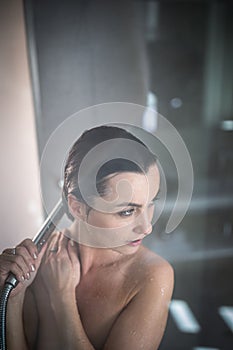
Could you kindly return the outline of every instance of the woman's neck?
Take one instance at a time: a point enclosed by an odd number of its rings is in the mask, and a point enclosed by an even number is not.
[[[90,247],[80,244],[79,245],[79,254],[82,272],[82,276],[86,274],[91,270],[97,269],[101,267],[105,267],[115,265],[121,258],[122,260],[122,256],[123,255],[118,252],[111,249],[101,248],[96,248]]]
[[[118,249],[99,248],[93,247],[83,244],[81,239],[81,244],[79,239],[80,235],[79,229],[79,225],[75,220],[69,228],[68,231],[69,238],[74,240],[78,244],[79,256],[82,271],[82,275],[86,274],[91,270],[106,266],[116,264],[123,257],[121,253],[116,250]]]

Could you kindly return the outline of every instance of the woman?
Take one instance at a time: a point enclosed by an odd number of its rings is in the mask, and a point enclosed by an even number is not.
[[[87,350],[92,349],[116,350],[143,349],[158,349],[166,325],[168,306],[173,290],[173,271],[169,263],[143,246],[142,239],[152,232],[152,220],[155,200],[159,189],[159,173],[155,157],[139,139],[121,128],[110,126],[102,126],[87,131],[78,139],[71,149],[65,166],[63,196],[67,214],[72,221],[71,226],[62,232],[54,233],[39,254],[31,239],[26,239],[14,249],[6,249],[0,256],[1,267],[0,271],[1,287],[10,271],[14,273],[20,282],[10,296],[7,317],[7,341],[9,350],[17,349],[24,350],[34,349],[38,350],[55,349]]]

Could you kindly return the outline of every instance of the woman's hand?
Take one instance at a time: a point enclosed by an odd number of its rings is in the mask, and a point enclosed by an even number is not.
[[[62,233],[58,233],[52,237],[47,249],[43,263],[41,267],[41,274],[44,283],[46,287],[51,300],[57,296],[62,296],[67,297],[75,295],[75,290],[80,281],[80,264],[78,256],[78,247],[76,243],[69,239]]]
[[[24,293],[26,289],[33,281],[36,275],[36,273],[40,265],[43,254],[46,248],[46,245],[44,246],[39,254],[36,246],[31,239],[26,239],[23,241],[14,248],[6,248],[0,256],[0,291],[3,288],[5,281],[10,273],[13,273],[19,282],[16,288],[15,287],[10,296],[12,297],[20,293]]]

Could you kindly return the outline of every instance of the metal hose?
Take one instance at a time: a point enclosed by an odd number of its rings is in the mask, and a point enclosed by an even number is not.
[[[14,287],[12,284],[10,284],[6,283],[1,293],[0,304],[0,350],[6,350],[6,317],[8,298],[10,294],[10,293]]]
[[[8,299],[11,292],[13,288],[17,286],[18,282],[15,276],[11,272],[5,282],[5,284],[1,293],[0,300],[0,350],[7,350],[6,343],[6,316]],[[50,234],[55,230],[56,226],[61,219],[64,214],[65,210],[64,209],[64,205],[61,199],[57,204],[44,223],[42,227],[32,241],[37,245],[39,251],[47,239]]]

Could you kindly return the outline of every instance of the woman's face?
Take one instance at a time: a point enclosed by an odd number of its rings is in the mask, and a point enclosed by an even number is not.
[[[127,246],[135,250],[141,243],[143,238],[152,231],[152,227],[151,223],[154,210],[154,202],[159,190],[160,178],[158,169],[156,165],[152,165],[146,174],[142,174],[130,172],[124,172],[111,175],[107,181],[106,196],[94,199],[94,208],[89,211],[86,222],[89,228],[88,232],[93,234],[94,240],[94,246],[107,247]],[[105,205],[103,211],[103,200]]]

